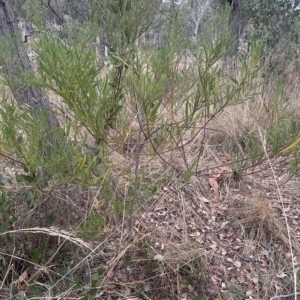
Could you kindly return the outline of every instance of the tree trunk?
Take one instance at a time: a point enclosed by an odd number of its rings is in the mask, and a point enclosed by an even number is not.
[[[170,23],[170,29],[172,26],[173,20],[175,12],[176,5],[175,4],[175,0],[171,0],[170,3],[170,10],[171,14]]]
[[[30,61],[17,24],[8,0],[0,0],[0,35],[12,40],[10,56],[6,66],[2,66],[2,72],[11,89],[13,96],[19,105],[26,106],[31,110],[31,113],[37,117],[39,112],[45,111],[47,118],[47,124],[50,133],[46,140],[50,141],[51,144],[58,147],[59,143],[57,139],[58,136],[53,133],[55,132],[61,134],[60,126],[55,114],[51,109],[49,101],[45,96],[40,88],[35,88],[28,85],[22,75],[34,72],[32,65]],[[51,154],[47,151],[46,155]]]
[[[233,53],[236,54],[238,50],[238,43],[240,35],[241,27],[241,4],[242,0],[230,0],[228,1],[232,7],[230,22],[231,22],[232,30],[231,34],[233,42]]]
[[[170,3],[170,9],[172,13],[175,9],[175,0],[171,0]]]

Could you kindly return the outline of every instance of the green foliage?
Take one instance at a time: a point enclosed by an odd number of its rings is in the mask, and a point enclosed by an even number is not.
[[[298,130],[296,125],[295,118],[289,111],[288,104],[286,100],[286,90],[284,86],[281,81],[277,80],[275,87],[272,92],[271,97],[272,100],[269,107],[270,115],[272,121],[269,125],[267,129],[267,135],[268,141],[272,147],[273,154],[277,154],[278,152],[284,152],[280,150],[287,145],[291,144],[294,140],[295,136],[297,136]],[[290,115],[290,117],[286,118],[287,115]]]
[[[17,220],[17,216],[16,216],[14,207],[15,203],[14,199],[11,197],[12,193],[8,191],[1,189],[0,204],[0,233],[8,231],[11,225]]]
[[[119,103],[121,97],[115,97],[111,94],[112,90],[109,86],[108,80],[104,79],[101,85],[101,91],[96,87],[99,87],[99,75],[101,68],[96,65],[95,53],[90,49],[91,45],[91,40],[94,36],[93,34],[87,35],[87,29],[77,34],[78,41],[74,40],[70,45],[66,45],[62,42],[57,42],[46,37],[40,40],[38,44],[33,46],[33,48],[39,56],[37,62],[40,69],[39,77],[29,80],[31,84],[46,87],[61,97],[66,107],[67,111],[70,111],[72,116],[94,136],[97,145],[106,137],[106,127],[111,124],[113,118],[120,108]],[[78,43],[81,38],[84,40]]]
[[[296,9],[300,2],[299,0],[292,1],[286,0],[282,1],[282,0],[259,0],[255,1],[246,1],[244,7],[244,12],[246,19],[250,19],[250,23],[253,27],[249,33],[251,36],[264,41],[264,52],[268,53],[274,49],[282,38],[286,39],[288,34],[290,40],[297,43],[299,38],[298,31],[299,31],[298,22],[300,14],[300,10]]]
[[[78,237],[80,237],[86,239],[91,239],[96,240],[100,238],[101,238],[100,231],[104,228],[107,223],[105,216],[104,215],[99,213],[93,208],[92,210],[83,221],[82,223],[76,226],[76,230]]]
[[[131,256],[130,255],[126,255],[124,258],[124,266],[125,268],[129,266],[131,261]]]
[[[124,219],[140,209],[164,184],[164,178],[151,178],[151,170],[143,171],[140,160],[143,155],[158,158],[184,175],[184,180],[189,181],[199,170],[200,151],[191,157],[188,146],[201,135],[205,136],[209,125],[229,107],[242,104],[257,97],[256,89],[261,65],[261,50],[264,45],[253,40],[250,53],[240,57],[234,73],[229,74],[220,63],[227,52],[230,33],[222,28],[230,11],[225,11],[220,21],[214,15],[203,27],[198,40],[190,41],[182,27],[178,12],[174,10],[171,15],[158,18],[157,8],[161,1],[104,0],[93,2],[89,23],[70,22],[58,32],[50,33],[44,26],[43,11],[33,7],[38,3],[32,0],[36,36],[29,46],[36,56],[36,73],[22,75],[27,85],[43,89],[46,95],[56,96],[55,112],[67,114],[69,119],[61,118],[63,136],[59,136],[62,147],[58,149],[43,138],[51,133],[47,125],[47,115],[42,111],[33,115],[25,108],[20,108],[4,92],[0,107],[0,127],[1,149],[6,157],[16,162],[22,167],[11,180],[0,174],[0,232],[6,232],[17,219],[26,215],[26,209],[32,210],[38,206],[37,191],[51,191],[53,186],[71,182],[79,186],[97,187],[100,202],[89,206],[90,210],[83,219],[78,221],[76,231],[78,236],[90,240],[102,238],[101,231],[110,224],[111,215]],[[273,101],[270,107],[273,122],[267,129],[267,141],[274,154],[278,153],[286,143],[293,142],[297,130],[294,120],[286,120],[287,111],[285,88],[278,82],[274,90]],[[265,156],[257,135],[250,135],[245,146],[246,155],[233,157],[232,169],[237,178],[241,176],[243,170],[260,163]],[[119,151],[130,163],[121,175],[124,191],[119,192],[116,171],[118,162],[113,161],[110,156],[111,151]],[[153,274],[153,261],[149,262],[149,254],[152,247],[149,241],[137,245],[142,256],[141,265],[145,265],[145,273]],[[161,24],[160,41],[154,46],[137,44],[138,39],[149,30],[157,29]],[[6,188],[13,182],[24,190],[26,205],[16,209],[17,202]],[[92,299],[98,293],[98,283],[105,273],[101,270],[89,277],[90,287],[84,299]],[[26,249],[32,262],[39,264],[43,259],[45,248],[30,244]],[[105,34],[108,57],[99,57],[95,48],[99,34]],[[121,153],[126,140],[132,134],[137,141],[128,153]],[[68,273],[73,264],[64,261],[59,269],[59,275]],[[41,297],[43,291],[32,284],[29,289],[30,296]],[[133,254],[124,254],[123,267],[128,268],[133,262]],[[9,49],[8,44],[1,47],[1,63],[5,64]],[[44,213],[45,221],[50,225],[55,224],[55,214]],[[74,283],[78,289],[87,283],[75,276]],[[212,34],[208,35],[210,24],[217,24]],[[144,284],[137,282],[135,287],[136,291],[142,290]],[[255,28],[262,35],[267,26]],[[198,277],[200,262],[193,266]],[[53,151],[49,157],[43,155],[49,148]],[[180,158],[174,163],[172,159],[173,152]],[[65,285],[70,284],[70,277],[64,277]],[[158,261],[165,258],[160,254]],[[170,160],[165,153],[171,153]],[[278,28],[277,37],[282,33]],[[133,129],[128,127],[133,122]]]
[[[44,189],[48,185],[49,180],[53,174],[63,176],[67,175],[73,177],[74,173],[74,166],[79,165],[82,160],[83,154],[73,147],[72,143],[67,140],[64,144],[64,148],[58,148],[45,141],[44,137],[51,133],[46,121],[47,117],[44,112],[37,113],[33,115],[27,110],[22,110],[17,107],[16,103],[12,102],[4,95],[2,99],[2,103],[0,110],[2,116],[0,123],[1,146],[4,151],[7,151],[7,156],[22,166],[25,174],[17,174],[15,179],[19,182],[35,183]],[[42,154],[50,148],[52,149],[50,159]],[[66,130],[64,138],[67,138],[70,132]],[[75,176],[80,177],[80,168]],[[47,170],[47,176],[41,169]],[[59,140],[62,137],[56,136]]]
[[[162,2],[161,0],[145,1],[143,0],[138,2],[130,0],[105,0],[103,1],[94,1],[91,12],[91,22],[96,26],[100,25],[100,29],[108,38],[107,44],[110,49],[121,57],[126,61],[135,55],[135,53],[131,51],[134,49],[136,40],[145,32],[160,25],[160,21],[156,19],[157,9]],[[122,56],[126,55],[126,59]]]
[[[92,276],[90,278],[91,285],[88,293],[90,297],[91,296],[95,296],[97,292],[97,284],[98,282],[102,277],[104,273],[103,269],[101,269],[96,273],[92,274]]]
[[[33,8],[35,26],[38,30],[37,38],[30,44],[37,57],[38,73],[25,76],[27,83],[55,94],[62,100],[61,109],[68,112],[73,121],[66,123],[64,131],[64,147],[60,149],[54,148],[50,159],[44,159],[42,154],[51,144],[41,142],[48,129],[43,114],[33,118],[27,111],[19,110],[14,103],[4,99],[2,113],[4,117],[0,125],[3,138],[3,147],[16,149],[14,156],[28,171],[17,175],[18,180],[46,187],[49,180],[38,174],[39,167],[46,171],[48,175],[71,181],[76,178],[88,184],[99,183],[109,168],[105,154],[110,130],[120,131],[122,135],[127,136],[125,123],[131,112],[138,117],[140,142],[143,146],[136,147],[137,155],[145,146],[153,157],[160,151],[164,151],[173,140],[177,151],[184,135],[189,134],[192,141],[202,130],[195,130],[200,119],[206,119],[208,123],[228,106],[239,104],[251,97],[251,90],[259,61],[257,47],[253,45],[251,55],[243,58],[241,64],[241,76],[231,76],[227,82],[223,82],[225,74],[217,63],[226,52],[229,39],[228,33],[222,32],[213,40],[196,41],[191,45],[181,25],[177,13],[172,14],[172,22],[166,22],[166,29],[162,35],[159,49],[137,47],[136,41],[146,31],[157,26],[156,3],[143,2],[138,5],[133,1],[124,1],[93,2],[90,23],[82,24],[71,22],[58,34],[45,32],[40,10]],[[105,62],[97,57],[94,49],[96,36],[103,30],[107,36],[107,45],[109,49],[109,59]],[[186,170],[186,179],[190,178],[196,170],[198,159],[187,161],[184,147],[180,151]],[[134,173],[127,198],[133,203],[139,194],[135,191],[140,184],[139,172]],[[184,62],[187,52],[193,61],[193,65]],[[83,129],[83,140],[77,138]],[[86,142],[92,137],[94,143]],[[97,175],[95,180],[95,168]],[[197,73],[196,77],[191,75]]]

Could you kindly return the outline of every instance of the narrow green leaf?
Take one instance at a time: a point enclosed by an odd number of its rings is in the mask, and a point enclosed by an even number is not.
[[[35,179],[34,177],[27,175],[20,174],[16,174],[16,181],[18,182],[22,182],[26,181],[24,182],[32,183]]]
[[[28,190],[27,193],[26,197],[28,202],[31,202],[33,199],[34,195],[32,191],[33,190]]]
[[[134,188],[131,186],[129,186],[128,190],[127,195],[129,198],[133,198],[134,196]]]
[[[91,281],[98,281],[100,278],[99,274],[97,273],[95,273],[91,275]]]
[[[131,260],[131,256],[130,255],[126,255],[124,259],[124,266],[125,268],[129,266]]]
[[[129,0],[127,3],[126,7],[126,11],[129,12],[131,9],[131,0]]]
[[[52,225],[54,222],[54,217],[51,215],[46,215],[46,218],[49,225]]]
[[[19,136],[17,140],[17,143],[21,144],[23,141],[23,137],[21,136]]]
[[[232,81],[237,85],[239,85],[238,81],[233,77],[231,76],[229,77],[231,81]]]

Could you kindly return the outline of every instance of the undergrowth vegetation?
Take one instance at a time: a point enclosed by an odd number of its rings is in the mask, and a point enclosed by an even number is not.
[[[1,166],[0,181],[0,299],[266,299],[276,295],[298,293],[297,267],[300,248],[297,197],[299,150],[298,144],[299,116],[297,85],[299,74],[288,67],[278,76],[268,74],[270,57],[266,54],[262,60],[262,41],[253,40],[249,51],[232,58],[227,55],[231,39],[227,23],[230,10],[224,10],[221,18],[212,17],[203,28],[218,28],[211,36],[191,40],[181,28],[177,13],[173,13],[168,20],[161,21],[151,0],[140,6],[131,1],[94,2],[88,24],[72,23],[57,32],[46,30],[42,13],[32,0],[31,19],[35,32],[25,51],[32,53],[33,72],[19,75],[27,85],[40,90],[51,100],[53,110],[60,122],[61,131],[48,128],[46,111],[34,112],[15,103],[10,91],[11,83],[3,67],[1,72],[0,143]],[[137,41],[144,34],[159,27],[165,28],[159,47]],[[2,36],[0,43],[0,65],[8,64],[11,39]],[[99,54],[96,41],[102,29],[107,35],[108,57]],[[51,134],[58,141],[54,146],[46,137]],[[103,5],[107,5],[104,16]]]

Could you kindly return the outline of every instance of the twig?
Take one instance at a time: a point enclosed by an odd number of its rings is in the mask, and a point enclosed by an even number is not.
[[[298,293],[294,293],[285,295],[281,295],[275,296],[270,298],[269,300],[272,300],[281,298],[285,298],[295,296],[300,295],[300,292],[296,292]]]
[[[13,255],[12,253],[11,258],[9,263],[9,267],[7,269],[1,284],[0,287],[0,291],[2,290],[4,283],[8,275],[10,270],[11,270],[13,265],[12,262],[14,255],[15,251],[15,247],[13,250]]]
[[[150,298],[143,292],[141,292],[141,293],[145,299],[150,300],[152,299]]]
[[[63,24],[63,19],[61,15],[59,14],[61,13],[58,13],[54,10],[50,4],[50,0],[48,0],[48,7],[52,12],[54,14],[58,17],[58,19],[61,24],[59,25]]]

